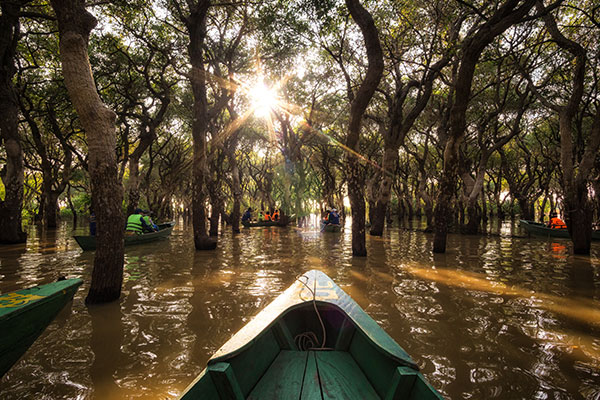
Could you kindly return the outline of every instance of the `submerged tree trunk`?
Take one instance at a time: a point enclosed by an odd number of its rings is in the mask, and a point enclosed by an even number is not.
[[[192,132],[193,142],[193,168],[192,203],[194,239],[195,249],[200,250],[211,250],[216,248],[217,240],[208,236],[206,225],[206,192],[205,188],[206,158],[206,137],[208,126],[207,92],[206,87],[206,72],[204,68],[204,59],[203,48],[206,35],[206,20],[208,11],[211,5],[210,0],[202,0],[190,5],[190,14],[185,21],[190,38],[188,48],[191,65],[190,77],[192,89],[194,96]]]
[[[67,194],[67,201],[73,217],[73,229],[77,228],[77,224],[78,218],[77,211],[72,201],[71,191],[71,187],[72,186],[68,185]]]
[[[235,158],[235,153],[229,158],[231,167],[232,178],[233,200],[233,208],[232,212],[231,219],[232,232],[235,234],[240,232],[241,205],[242,191],[241,186],[240,171],[237,162]]]
[[[534,216],[531,212],[532,208],[532,204],[530,200],[524,195],[520,195],[518,196],[517,197],[517,201],[519,205],[520,211],[520,215],[521,219],[529,220],[533,220]]]
[[[376,236],[382,236],[385,222],[385,217],[388,205],[391,198],[394,174],[392,172],[395,168],[398,161],[398,148],[386,148],[384,152],[382,167],[382,177],[379,189],[377,194],[377,198],[373,212],[373,216],[371,220],[371,227],[370,234]]]
[[[19,14],[22,3],[18,1],[10,2],[4,0],[1,4],[2,15],[0,17],[0,143],[6,150],[6,163],[0,170],[0,175],[5,191],[5,198],[0,200],[0,243],[22,243],[26,241],[27,234],[22,230],[22,218],[24,183],[23,153],[18,128],[18,104],[14,87],[12,81],[15,71],[14,61],[17,43],[19,39]]]
[[[51,191],[45,198],[45,210],[44,214],[45,218],[45,222],[46,227],[51,228],[56,228],[58,220],[58,201],[59,193],[55,191]]]
[[[368,65],[365,78],[351,102],[350,117],[346,146],[353,151],[360,153],[359,142],[363,115],[380,81],[384,69],[383,54],[378,35],[378,31],[371,16],[368,11],[364,9],[359,0],[346,0],[346,4],[352,17],[359,27],[364,37],[368,60]],[[351,205],[352,219],[352,251],[354,256],[366,256],[365,227],[364,175],[358,157],[353,154],[347,154],[348,180],[348,193]]]
[[[90,289],[86,299],[86,303],[98,303],[111,301],[120,298],[123,272],[123,248],[124,222],[121,210],[123,190],[118,178],[116,154],[115,113],[103,104],[97,92],[87,52],[88,46],[89,34],[98,21],[87,12],[82,1],[76,0],[70,2],[53,0],[52,4],[58,19],[60,42],[60,52],[64,79],[71,99],[87,135],[89,154],[88,166],[92,191],[92,204],[97,220],[97,245]]]
[[[223,205],[223,201],[220,196],[216,196],[211,203],[211,211],[209,231],[209,236],[214,237],[218,236],[219,222],[219,218],[222,213],[224,208]]]
[[[469,201],[467,205],[467,211],[468,221],[464,228],[464,233],[474,235],[479,233],[479,229],[481,224],[481,210],[476,200],[474,201]]]

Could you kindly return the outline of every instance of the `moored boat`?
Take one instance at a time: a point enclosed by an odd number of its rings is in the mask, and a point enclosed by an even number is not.
[[[67,279],[47,284],[0,295],[0,377],[4,375],[40,335],[67,303],[71,301],[77,289],[82,283],[82,279]]]
[[[323,272],[312,270],[299,277],[293,284],[238,332],[210,358],[206,368],[188,387],[180,398],[184,400],[199,399],[396,399],[422,400],[442,399],[441,395],[428,383],[408,354],[370,317]]]
[[[537,222],[525,220],[520,220],[520,226],[524,228],[528,233],[533,234],[539,236],[559,238],[570,238],[570,236],[567,229],[563,229],[549,228],[545,224]],[[600,240],[600,230],[594,230],[592,233],[592,240]]]
[[[159,231],[127,236],[124,237],[124,245],[126,246],[145,243],[168,237],[171,233],[175,223],[173,222],[167,222],[169,223],[158,224]],[[73,236],[74,238],[83,250],[96,250],[96,236]]]
[[[321,223],[321,232],[340,232],[341,230],[341,225],[339,224],[325,224]]]
[[[245,227],[264,227],[273,226],[284,227],[288,225],[290,221],[287,218],[284,222],[284,220],[276,221],[256,221],[252,222],[246,221],[242,221],[242,225]]]

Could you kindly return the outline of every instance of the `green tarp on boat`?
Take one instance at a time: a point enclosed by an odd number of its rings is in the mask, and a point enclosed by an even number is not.
[[[82,283],[82,279],[67,279],[48,284],[21,290],[0,295],[0,377],[4,375],[40,335],[65,305],[72,299],[77,289]]]
[[[146,233],[137,235],[127,236],[124,237],[124,245],[127,246],[146,243],[167,237],[171,234],[174,225],[174,221],[157,225],[160,231]],[[84,251],[89,250],[96,250],[96,236],[73,236],[77,242]]]
[[[226,399],[321,399],[384,399],[433,400],[442,399],[441,395],[427,382],[409,355],[370,317],[323,272],[312,270],[299,277],[296,282],[255,317],[211,357],[205,370],[190,384],[180,398],[184,400],[199,399],[211,400]]]

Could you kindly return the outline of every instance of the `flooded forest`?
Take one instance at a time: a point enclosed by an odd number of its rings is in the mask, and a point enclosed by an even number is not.
[[[292,399],[600,399],[600,8],[595,1],[538,0],[374,1],[370,0],[166,1],[0,0],[0,331],[0,398],[5,399]]]

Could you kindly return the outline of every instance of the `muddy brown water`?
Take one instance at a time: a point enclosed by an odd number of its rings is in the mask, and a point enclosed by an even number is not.
[[[71,237],[73,230],[66,224],[55,231],[42,232],[34,228],[26,245],[0,247],[0,293],[54,281],[57,276],[80,277],[85,281],[76,296],[0,382],[0,399],[157,399],[176,398],[203,368],[212,353],[305,271],[316,268],[324,271],[359,303],[418,363],[427,379],[448,399],[600,399],[600,243],[593,244],[591,258],[570,255],[570,241],[514,237],[523,233],[510,221],[494,227],[492,236],[449,235],[447,254],[434,256],[431,251],[433,235],[391,227],[381,238],[367,237],[368,258],[352,258],[350,228],[339,234],[321,233],[316,229],[251,228],[234,237],[227,231],[220,237],[217,251],[194,252],[191,228],[179,221],[170,239],[126,249],[123,293],[119,302],[87,308],[83,302],[89,285],[94,252],[82,252]]]

